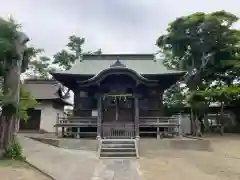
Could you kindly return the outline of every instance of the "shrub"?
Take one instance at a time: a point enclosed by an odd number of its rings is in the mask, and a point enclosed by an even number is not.
[[[24,159],[23,154],[23,150],[18,140],[16,139],[18,138],[13,138],[9,143],[6,149],[5,154],[5,158],[11,159],[14,160],[22,160]]]

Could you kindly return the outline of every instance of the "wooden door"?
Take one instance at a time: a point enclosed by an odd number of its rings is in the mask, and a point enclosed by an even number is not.
[[[28,114],[29,118],[27,121],[22,120],[20,121],[20,125],[19,130],[24,130],[39,131],[40,129],[41,114],[41,110],[30,109],[32,110],[28,110]]]

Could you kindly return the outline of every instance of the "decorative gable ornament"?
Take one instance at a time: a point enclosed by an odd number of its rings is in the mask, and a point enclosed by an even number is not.
[[[113,68],[117,67],[115,68],[121,67],[119,68],[124,68],[127,66],[125,65],[121,62],[120,61],[118,57],[116,61],[116,62],[109,67]]]

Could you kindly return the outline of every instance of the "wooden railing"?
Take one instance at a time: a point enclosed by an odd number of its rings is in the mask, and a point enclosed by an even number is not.
[[[55,126],[58,127],[97,127],[97,117],[58,117],[57,121]]]
[[[133,123],[103,123],[102,126],[102,134],[103,138],[110,138],[115,139],[124,138],[134,138],[135,136],[135,127]]]
[[[169,132],[167,133],[173,134],[177,131],[179,130],[179,126],[180,126],[178,117],[173,116],[171,117],[139,117],[139,124],[135,125],[134,121],[130,122],[125,122],[117,121],[109,122],[111,123],[104,122],[98,127],[102,127],[100,129],[101,136],[104,138],[133,138],[137,135],[135,130],[139,130],[141,134],[142,133],[155,133],[159,135],[160,133],[160,128],[164,128]],[[55,127],[56,127],[56,134],[59,134],[59,128],[61,128],[60,131],[63,137],[65,133],[71,134],[75,134],[77,135],[91,133],[97,134],[97,130],[96,132],[81,132],[81,127],[93,127],[97,128],[98,126],[97,121],[97,117],[58,117],[57,120]],[[144,129],[149,128],[156,129],[156,131],[152,131],[146,130]],[[140,129],[135,129],[137,128],[142,128]]]
[[[178,117],[171,116],[173,117],[139,117],[139,126],[142,127],[174,127],[179,126],[179,121]]]
[[[58,127],[68,127],[66,126],[73,127],[97,127],[97,117],[58,117],[57,121],[55,126]],[[170,127],[179,126],[179,121],[178,117],[171,116],[173,117],[139,117],[139,126],[142,127]],[[117,123],[111,124],[114,126],[121,126],[124,124],[126,124],[126,126],[130,126],[131,123],[123,123],[119,122],[119,123],[115,124]],[[107,126],[110,126],[111,123],[103,123]]]
[[[139,127],[143,129],[138,130],[140,131],[140,134],[154,134],[158,137],[156,138],[165,137],[170,137],[168,136],[174,137],[175,135],[179,135],[179,125],[180,127],[179,118],[176,116],[173,116],[169,117],[140,117],[139,120]],[[151,128],[156,130],[154,131],[155,130],[148,131],[150,130],[142,130],[147,128]],[[162,129],[160,132],[160,128]]]

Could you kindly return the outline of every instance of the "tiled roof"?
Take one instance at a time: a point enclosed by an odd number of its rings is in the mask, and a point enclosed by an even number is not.
[[[34,99],[35,98],[37,100],[58,100],[58,102],[61,102],[66,105],[70,105],[72,104],[62,97],[60,97],[60,92],[59,94],[60,88],[60,83],[54,80],[35,79],[28,79],[24,81],[24,87],[26,91],[30,92]]]
[[[104,70],[108,69],[115,68],[113,65],[118,61],[119,63],[123,65],[118,67],[123,68],[130,69],[141,75],[151,75],[172,74],[176,74],[183,73],[182,71],[170,70],[165,67],[162,62],[162,59],[155,59],[153,54],[103,54],[101,55],[83,55],[82,59],[81,60],[77,60],[70,70],[62,72],[57,72],[55,73],[71,74],[92,75],[96,75],[103,71]]]
[[[31,93],[31,94],[34,98],[38,100],[47,99],[55,99],[60,98],[57,92],[59,91],[60,86],[58,82],[54,80],[44,80],[28,79],[30,80],[25,80],[24,85],[25,90]]]

